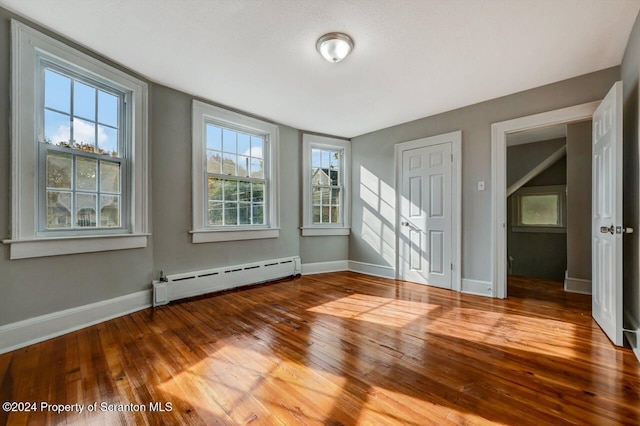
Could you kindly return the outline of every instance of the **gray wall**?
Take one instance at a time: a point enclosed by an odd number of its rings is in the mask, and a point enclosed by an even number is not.
[[[110,252],[18,260],[9,260],[9,247],[0,243],[0,320],[1,325],[64,309],[112,298],[149,288],[153,266],[153,256],[151,246],[144,249],[138,249]],[[0,7],[0,167],[0,238],[9,237],[10,187],[10,140],[9,136],[10,122],[10,106],[9,102],[10,82],[10,14]],[[153,97],[153,86],[150,91]]]
[[[635,231],[632,235],[624,235],[624,302],[626,314],[634,319],[636,327],[640,322],[640,286],[639,267],[640,245],[639,232],[639,165],[639,153],[638,149],[639,139],[638,129],[639,125],[638,89],[640,74],[640,15],[636,20],[628,42],[621,66],[621,74],[624,86],[624,116],[623,120],[624,136],[624,226],[633,227]]]
[[[150,103],[151,191],[151,236],[148,248],[9,261],[8,246],[0,244],[0,325],[149,289],[152,278],[158,276],[161,269],[168,274],[299,254],[303,263],[308,263],[348,259],[348,237],[300,237],[300,161],[301,131],[280,124],[280,213],[281,229],[280,238],[272,239],[217,243],[192,244],[188,232],[191,228],[191,104],[192,96],[149,82]],[[10,107],[9,103],[10,73],[10,18],[14,17],[91,55],[96,55],[0,8],[0,117],[0,240],[9,236],[10,188]],[[107,60],[110,64],[123,69]]]
[[[513,258],[512,268],[512,274],[521,276],[545,278],[555,280],[563,280],[567,263],[567,241],[565,233],[534,232],[512,232],[512,197],[507,198],[507,254]],[[549,150],[551,154],[565,143],[564,138],[554,140],[514,146],[507,149],[508,167],[513,164],[528,164],[528,159],[535,155],[538,145],[554,145],[558,147]],[[543,172],[524,185],[526,187],[557,185],[566,185],[566,172],[567,160],[564,156]]]
[[[348,259],[382,265],[395,266],[395,217],[365,200],[366,192],[361,191],[360,183],[363,172],[368,177],[369,185],[386,188],[380,203],[387,210],[389,205],[395,206],[394,177],[394,144],[462,129],[462,230],[463,234],[462,251],[462,278],[491,281],[491,245],[491,124],[497,122],[601,99],[620,75],[619,66],[608,69],[425,118],[356,137],[352,141],[353,175],[353,220]],[[477,180],[485,180],[487,191],[477,191]],[[363,225],[363,216],[375,224],[374,229]]]
[[[565,137],[551,140],[541,141],[507,147],[507,188],[508,188],[555,152],[567,143]]]
[[[567,188],[567,276],[573,278],[591,280],[592,251],[591,247],[592,243],[591,239],[592,219],[591,215],[592,199],[591,146],[592,120],[571,124],[567,125],[567,164],[566,168]]]

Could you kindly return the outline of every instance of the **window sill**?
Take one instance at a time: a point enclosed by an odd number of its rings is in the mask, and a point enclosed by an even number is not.
[[[147,241],[149,234],[115,234],[113,235],[103,235],[81,236],[47,238],[23,240],[4,240],[3,243],[10,245],[10,259],[20,259],[85,253],[118,250],[139,248],[143,248],[147,247]]]
[[[514,226],[511,228],[513,233],[514,232],[537,233],[567,233],[566,227],[557,227],[535,226]]]
[[[301,232],[302,236],[345,236],[350,235],[350,228],[342,227],[301,227]]]
[[[280,228],[270,228],[266,229],[254,229],[232,230],[193,230],[189,232],[192,234],[192,243],[204,243],[217,242],[234,241],[260,239],[278,238],[279,234]]]

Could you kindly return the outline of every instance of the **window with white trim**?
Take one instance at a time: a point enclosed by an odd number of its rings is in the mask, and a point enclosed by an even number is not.
[[[566,185],[552,185],[546,186],[525,187],[521,188],[512,195],[512,230],[515,232],[535,232],[562,233],[566,232]]]
[[[303,134],[303,223],[302,236],[339,235],[348,235],[350,231],[349,218],[350,199],[349,194],[350,142],[340,139]]]
[[[16,21],[12,21],[12,239],[3,241],[11,246],[11,259],[143,247],[147,245],[147,85],[142,81]]]
[[[192,242],[197,243],[278,237],[276,160],[278,143],[278,126],[194,100],[193,105],[193,219]]]

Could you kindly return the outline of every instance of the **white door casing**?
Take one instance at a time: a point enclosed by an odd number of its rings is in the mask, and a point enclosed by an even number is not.
[[[398,203],[399,207],[397,220],[398,250],[398,275],[400,279],[449,289],[460,290],[460,204],[460,157],[461,131],[404,143],[396,145]]]
[[[592,119],[592,116],[600,102],[596,101],[578,105],[495,123],[492,124],[492,150],[491,173],[492,213],[492,236],[490,250],[491,254],[491,279],[494,287],[493,296],[499,298],[505,298],[507,294],[506,215],[507,190],[506,165],[507,134],[537,129],[558,124],[577,122]]]
[[[610,90],[593,115],[592,146],[592,308],[592,316],[614,344],[619,346],[623,345],[623,325],[622,238],[625,230],[622,226],[622,101],[622,82],[618,81]]]

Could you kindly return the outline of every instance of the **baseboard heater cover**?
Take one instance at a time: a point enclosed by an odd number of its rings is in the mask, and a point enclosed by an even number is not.
[[[165,305],[173,301],[238,287],[266,282],[278,279],[301,274],[301,262],[299,256],[267,260],[266,261],[222,267],[214,269],[169,275],[166,277],[166,281],[153,281],[153,306]]]

